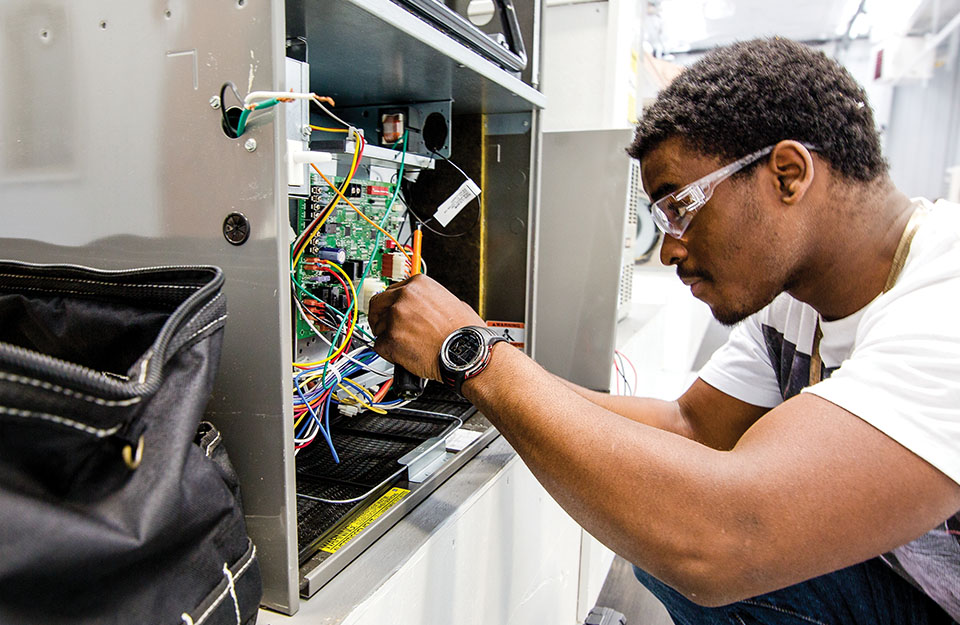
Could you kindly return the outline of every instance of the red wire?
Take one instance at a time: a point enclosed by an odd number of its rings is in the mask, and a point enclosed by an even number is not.
[[[335,277],[338,282],[343,286],[347,299],[347,309],[349,310],[352,300],[351,291],[349,287],[339,274],[334,271],[330,268],[326,266],[321,267]]]
[[[389,378],[373,397],[373,403],[377,403],[381,401],[391,386],[393,382],[393,378]]]
[[[620,393],[620,384],[619,384],[622,373],[621,371],[616,357],[614,357],[613,362],[616,371],[618,375],[615,376],[616,392],[618,396]]]

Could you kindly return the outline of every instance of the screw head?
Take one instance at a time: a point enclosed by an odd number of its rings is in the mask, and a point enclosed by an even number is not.
[[[221,105],[219,96],[216,96],[216,95],[211,97],[209,101],[209,105],[214,109],[219,109]]]
[[[308,140],[310,138],[311,134],[311,129],[309,125],[304,125],[301,129],[301,133],[302,137],[304,140]]]
[[[241,213],[237,212],[233,212],[226,217],[223,223],[223,234],[227,241],[233,245],[241,245],[246,242],[250,234],[250,224],[248,219]]]
[[[246,140],[244,144],[244,148],[249,152],[254,152],[257,148],[257,143],[255,139],[251,137]]]

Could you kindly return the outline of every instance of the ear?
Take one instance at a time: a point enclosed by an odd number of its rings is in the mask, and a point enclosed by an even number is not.
[[[784,140],[775,145],[769,158],[768,167],[774,175],[778,185],[778,192],[783,203],[790,205],[798,204],[812,184],[814,177],[814,167],[811,153],[806,147],[797,141],[789,140]]]

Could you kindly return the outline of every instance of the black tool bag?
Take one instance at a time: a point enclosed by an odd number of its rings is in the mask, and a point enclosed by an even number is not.
[[[101,271],[75,266],[43,266],[0,261],[0,624],[120,623],[141,624],[254,623],[262,590],[256,552],[246,533],[235,476],[215,428],[200,423],[217,368],[226,312],[220,269],[209,267],[170,267],[125,271]]]

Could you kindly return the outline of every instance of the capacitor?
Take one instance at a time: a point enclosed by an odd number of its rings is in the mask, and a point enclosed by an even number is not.
[[[317,255],[320,258],[337,264],[342,265],[346,259],[346,253],[344,249],[338,248],[323,247],[318,250]]]

